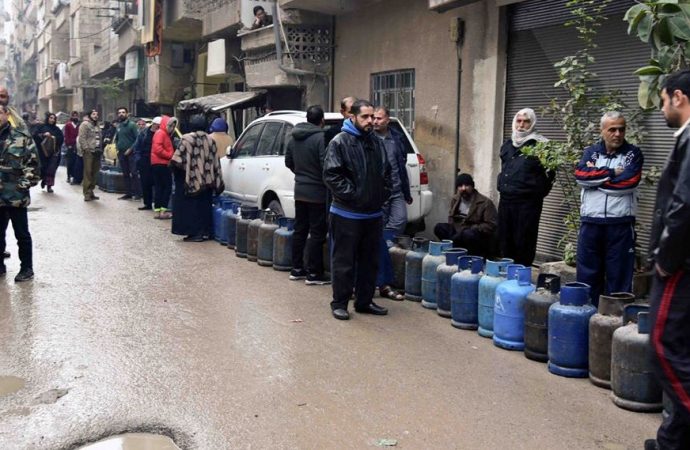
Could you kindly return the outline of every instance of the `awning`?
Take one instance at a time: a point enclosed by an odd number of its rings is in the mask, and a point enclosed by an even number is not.
[[[266,95],[266,90],[258,90],[247,92],[231,92],[218,94],[180,101],[177,107],[178,111],[197,111],[205,113],[221,111],[233,107],[237,107],[247,103],[253,102]]]

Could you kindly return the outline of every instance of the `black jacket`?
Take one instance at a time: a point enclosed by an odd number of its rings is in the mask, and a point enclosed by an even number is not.
[[[686,128],[678,138],[673,151],[668,159],[663,172],[659,180],[650,243],[650,256],[652,261],[657,263],[666,273],[674,273],[682,268],[690,269],[690,246],[688,242],[690,238],[690,129]]]
[[[297,124],[292,131],[285,155],[285,164],[295,175],[295,188],[294,192],[295,200],[313,203],[327,203],[327,190],[323,180],[323,163],[326,152],[324,142],[324,129],[307,122]]]
[[[519,148],[514,147],[510,139],[501,146],[500,155],[502,167],[501,172],[498,176],[497,184],[502,200],[519,200],[542,199],[547,196],[552,187],[555,176],[554,174],[548,174],[537,158],[524,155]],[[536,141],[530,140],[522,146],[535,146]]]
[[[399,170],[399,175],[402,185],[402,190],[403,196],[406,201],[412,201],[409,179],[407,172],[407,155],[406,148],[403,142],[404,137],[394,129],[389,128],[392,137],[397,144],[398,150],[396,157]]]
[[[324,163],[323,180],[333,195],[333,205],[347,211],[366,214],[379,212],[390,195],[391,180],[390,179],[391,167],[388,161],[383,143],[372,134],[358,137],[346,132],[341,132],[332,140],[328,146]]]

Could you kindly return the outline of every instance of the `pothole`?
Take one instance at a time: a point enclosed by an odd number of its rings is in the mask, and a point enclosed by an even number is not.
[[[181,450],[169,437],[147,433],[127,433],[117,436],[113,436],[97,442],[80,447],[78,450],[171,450]]]
[[[21,378],[13,376],[0,376],[0,396],[4,396],[18,391],[25,386],[25,380]]]

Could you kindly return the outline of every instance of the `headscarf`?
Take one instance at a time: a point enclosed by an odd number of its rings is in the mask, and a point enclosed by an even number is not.
[[[223,133],[227,133],[229,128],[227,123],[224,119],[219,117],[219,118],[214,119],[210,127],[210,131],[211,133],[218,132]]]
[[[189,121],[189,125],[190,131],[194,132],[198,131],[205,132],[207,124],[205,117],[201,114],[196,114],[191,117]]]
[[[208,190],[217,195],[223,192],[224,188],[220,163],[216,154],[217,150],[215,142],[204,130],[187,133],[181,137],[180,142],[171,159],[171,164],[184,172],[184,189],[186,195],[196,195]]]
[[[517,112],[512,121],[512,142],[514,147],[518,148],[522,146],[527,142],[531,140],[535,140],[538,142],[545,142],[549,140],[537,132],[535,130],[537,119],[536,114],[532,108],[524,108]],[[530,119],[531,127],[526,131],[516,131],[516,122],[519,115],[525,115]]]

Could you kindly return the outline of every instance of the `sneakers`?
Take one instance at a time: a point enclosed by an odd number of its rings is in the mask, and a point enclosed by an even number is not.
[[[313,274],[307,274],[305,284],[308,285],[326,285],[331,283],[331,279],[322,274],[321,275]]]
[[[306,270],[302,269],[292,269],[289,276],[289,279],[293,281],[302,280],[306,279],[307,278],[307,274]]]
[[[16,276],[14,280],[16,282],[22,282],[31,280],[34,276],[34,273],[32,269],[22,269]]]

